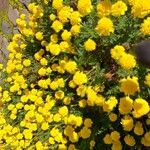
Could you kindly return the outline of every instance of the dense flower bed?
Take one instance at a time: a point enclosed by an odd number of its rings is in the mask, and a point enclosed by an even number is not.
[[[1,101],[0,128],[0,142],[2,146],[0,149],[5,149],[20,150],[24,149],[33,150],[35,149],[40,150],[73,150],[77,149],[82,150],[94,149],[103,150],[110,149],[114,150],[129,149],[145,149],[150,146],[150,74],[149,69],[143,66],[138,63],[134,54],[134,46],[143,39],[150,39],[150,0],[137,0],[111,1],[107,0],[103,1],[91,0],[34,0],[28,7],[31,16],[22,15],[16,20],[20,33],[14,35],[8,47],[9,52],[9,59],[6,68],[2,68],[0,93]]]

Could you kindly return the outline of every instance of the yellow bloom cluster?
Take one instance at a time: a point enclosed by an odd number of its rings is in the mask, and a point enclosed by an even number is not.
[[[112,34],[114,31],[114,26],[112,21],[110,21],[112,20],[106,17],[101,18],[98,22],[98,23],[96,27],[96,31],[102,36],[109,36],[111,32]]]
[[[133,45],[142,38],[149,38],[150,32],[150,19],[148,16],[150,12],[150,0],[128,0],[128,2],[119,0],[114,2],[106,1],[79,0],[75,1],[67,0],[44,0],[35,2],[28,4],[29,16],[22,13],[16,21],[20,33],[14,35],[8,46],[9,55],[6,67],[0,64],[0,78],[1,82],[0,89],[0,145],[2,144],[5,149],[13,149],[20,150],[24,149],[33,150],[48,150],[52,149],[65,150],[103,149],[103,145],[112,150],[133,149],[136,147],[150,147],[150,132],[148,131],[150,123],[150,104],[148,100],[150,83],[150,74],[148,69],[137,64],[135,56],[130,53]],[[125,47],[125,43],[129,44],[129,49]]]
[[[141,26],[141,32],[145,35],[150,35],[150,27],[149,29],[150,23],[150,17],[146,18],[148,19],[145,19]]]
[[[127,10],[127,8],[126,4],[122,1],[117,1],[116,3],[112,5],[111,10],[112,15],[117,17],[118,16],[124,15]]]
[[[130,0],[130,2],[132,5],[132,14],[136,17],[143,18],[149,14],[150,14],[150,6],[149,3],[150,5],[150,0],[141,0],[143,1],[139,0],[134,0],[132,1]]]
[[[140,90],[139,83],[138,82],[138,78],[136,77],[132,77],[132,78],[128,76],[125,80],[125,78],[120,80],[120,91],[125,93],[127,95],[133,95],[136,93],[134,92],[139,92]]]
[[[131,69],[135,67],[136,65],[136,61],[134,56],[125,52],[125,48],[124,47],[120,45],[116,45],[115,47],[111,49],[111,57],[117,61],[117,62],[122,68],[127,69]]]

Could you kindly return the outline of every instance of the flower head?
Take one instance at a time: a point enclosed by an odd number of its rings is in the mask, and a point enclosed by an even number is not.
[[[139,98],[135,100],[133,104],[133,112],[132,112],[134,117],[137,118],[139,118],[143,116],[144,115],[148,114],[148,113],[150,110],[150,109],[149,105],[147,101],[141,98]]]
[[[98,23],[96,27],[96,31],[102,36],[108,36],[112,33],[114,32],[114,26],[112,21],[111,20],[111,19],[104,17],[102,18],[98,21]]]
[[[134,95],[136,91],[137,92],[140,91],[139,83],[138,82],[138,78],[136,77],[132,77],[132,78],[128,76],[125,80],[125,78],[120,80],[120,91],[125,93],[125,95]]]
[[[112,15],[117,17],[123,15],[124,15],[127,10],[127,8],[126,4],[122,1],[118,1],[112,5],[111,10]]]

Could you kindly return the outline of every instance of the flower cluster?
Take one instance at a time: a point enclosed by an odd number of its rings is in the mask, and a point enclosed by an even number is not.
[[[91,0],[79,0],[75,1],[69,0],[44,0],[42,1],[34,0],[28,5],[29,15],[21,14],[16,21],[20,33],[14,35],[8,46],[9,58],[6,67],[0,66],[1,72],[0,76],[1,80],[0,93],[0,141],[1,149],[13,149],[20,150],[24,149],[33,150],[49,150],[53,149],[64,150],[110,149],[114,150],[129,149],[133,149],[150,147],[150,104],[149,100],[150,82],[150,73],[148,69],[137,62],[133,50],[135,45],[142,39],[150,39],[150,18],[148,17],[150,13],[150,0],[134,0],[122,1],[120,0],[115,2]]]

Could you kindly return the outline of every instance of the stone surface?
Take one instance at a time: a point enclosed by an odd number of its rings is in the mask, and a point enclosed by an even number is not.
[[[2,32],[6,34],[11,34],[12,32],[10,26],[10,24],[4,20],[2,22]]]
[[[8,41],[7,40],[4,36],[2,40],[1,50],[6,57],[8,56],[9,52],[7,50]]]
[[[2,10],[8,8],[9,5],[8,0],[0,0],[0,10]]]
[[[31,0],[20,0],[21,4],[22,3],[27,7]]]
[[[9,20],[14,24],[12,25],[16,25],[16,20],[19,16],[19,13],[17,9],[13,9],[12,5],[11,7],[10,5],[8,11],[8,16]]]
[[[13,34],[15,34],[19,33],[18,29],[19,28],[15,27],[13,29]]]
[[[0,37],[0,51],[2,47],[2,42],[3,38],[1,34]]]
[[[7,48],[8,42],[6,38],[4,37],[0,40],[3,40],[1,42],[0,55],[0,63],[1,63],[5,64],[7,61],[8,55],[8,51],[6,50]]]

